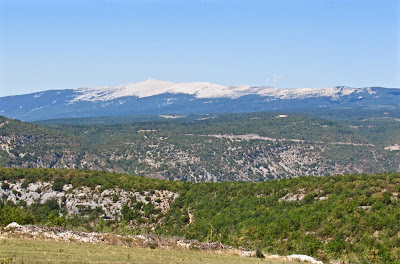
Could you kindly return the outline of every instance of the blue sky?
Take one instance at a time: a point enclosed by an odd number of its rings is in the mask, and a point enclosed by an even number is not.
[[[400,87],[400,46],[399,37],[400,3],[394,0],[246,0],[241,1],[205,0],[160,0],[136,1],[108,0],[85,1],[1,0],[0,5],[0,96],[28,93],[42,90],[115,85],[146,80],[150,76],[155,79],[179,82],[206,81],[225,85],[240,84],[275,86],[284,88],[307,87],[327,87],[341,85],[356,87],[373,86]]]

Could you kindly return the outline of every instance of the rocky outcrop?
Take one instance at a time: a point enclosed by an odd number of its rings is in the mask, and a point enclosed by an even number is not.
[[[149,203],[153,204],[156,210],[163,214],[167,212],[171,204],[178,196],[178,194],[165,190],[143,191],[145,192],[127,191],[119,188],[107,189],[103,190],[101,185],[93,189],[84,186],[79,188],[73,188],[72,185],[64,185],[62,191],[53,190],[53,182],[39,182],[30,183],[26,186],[23,186],[24,180],[16,182],[9,182],[5,181],[1,184],[7,184],[8,188],[0,188],[0,196],[3,200],[10,201],[16,204],[20,202],[25,202],[27,206],[37,203],[43,204],[51,200],[56,200],[60,207],[66,207],[68,214],[78,214],[83,210],[89,209],[94,210],[99,208],[103,213],[103,217],[107,219],[120,219],[121,213],[124,204],[131,208],[139,202],[145,205]]]

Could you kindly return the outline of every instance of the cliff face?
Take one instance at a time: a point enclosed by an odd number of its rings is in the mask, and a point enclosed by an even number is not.
[[[46,182],[38,181],[24,185],[24,180],[17,182],[2,182],[3,189],[0,189],[0,195],[3,201],[9,201],[15,204],[25,204],[29,207],[35,205],[45,204],[51,202],[56,202],[59,208],[65,208],[65,214],[70,216],[77,215],[79,216],[96,212],[102,219],[123,220],[123,210],[128,210],[134,208],[138,218],[157,219],[156,221],[146,223],[132,219],[130,220],[131,224],[137,227],[153,227],[161,222],[164,216],[169,209],[170,205],[178,196],[178,194],[165,190],[159,190],[138,192],[132,191],[126,191],[119,188],[105,189],[98,185],[95,189],[87,187],[73,188],[71,184],[55,187],[54,182]]]

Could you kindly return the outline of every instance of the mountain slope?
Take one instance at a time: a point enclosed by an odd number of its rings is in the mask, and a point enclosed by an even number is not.
[[[180,120],[139,122],[105,125],[88,125],[84,126],[66,125],[44,127],[3,118],[0,129],[0,165],[10,167],[78,168],[96,170],[104,170],[123,173],[136,174],[152,177],[190,181],[261,181],[278,178],[296,177],[303,175],[317,176],[354,173],[375,173],[400,170],[400,151],[390,151],[389,146],[400,145],[398,134],[400,123],[396,121],[384,120],[379,126],[387,127],[387,130],[378,129],[372,122],[366,124],[362,122],[351,125],[308,116],[291,114],[280,115],[272,113],[255,113],[223,116],[202,120],[178,121]]]
[[[37,169],[10,169],[0,168],[0,225],[6,225],[11,221],[18,221],[22,224],[33,223],[82,229],[89,231],[136,234],[150,232],[169,237],[176,235],[205,242],[218,241],[228,245],[253,249],[260,248],[266,252],[284,255],[295,253],[310,255],[325,261],[339,259],[352,263],[400,263],[400,222],[400,173],[392,173],[377,175],[349,175],[329,177],[304,177],[259,183],[193,183],[178,181],[165,181],[120,174],[88,171]]]
[[[178,84],[164,81],[149,80],[144,82],[122,85],[114,87],[86,88],[45,91],[26,95],[10,96],[0,98],[0,114],[12,118],[28,121],[60,118],[114,116],[125,115],[170,114],[236,113],[278,110],[319,109],[334,107],[374,107],[399,108],[400,96],[400,89],[388,89],[376,87],[359,88],[337,87],[322,89],[311,89],[307,88],[295,89],[285,89],[266,87],[253,87],[244,85],[238,86],[224,86],[205,82],[185,83]]]

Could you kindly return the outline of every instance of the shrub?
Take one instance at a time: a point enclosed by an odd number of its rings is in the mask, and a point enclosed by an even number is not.
[[[1,260],[0,259],[0,264],[9,264],[13,263],[13,258],[9,258]]]
[[[150,249],[156,249],[158,245],[155,243],[150,243],[149,246]]]
[[[9,183],[5,182],[3,182],[2,185],[2,189],[5,190],[9,190],[10,186]]]
[[[22,225],[29,224],[33,224],[34,222],[34,218],[31,212],[19,207],[13,207],[6,205],[4,205],[0,210],[0,226],[5,226],[13,222],[17,222],[17,223]]]
[[[264,254],[262,253],[261,249],[257,248],[256,253],[256,257],[261,259],[265,258]]]
[[[63,178],[56,178],[54,181],[52,188],[55,191],[61,191],[59,192],[63,191],[63,187],[65,184],[65,182]]]

